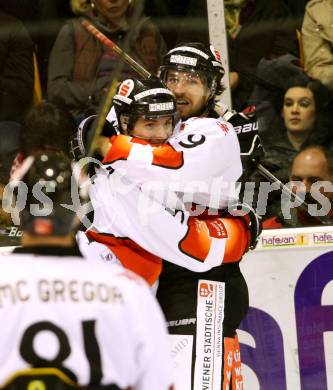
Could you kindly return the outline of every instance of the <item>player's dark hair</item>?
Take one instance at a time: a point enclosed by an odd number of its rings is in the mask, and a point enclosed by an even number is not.
[[[66,109],[55,104],[47,102],[42,102],[41,104],[29,110],[25,118],[23,130],[21,134],[21,147],[22,151],[25,155],[29,155],[40,150],[55,150],[64,152],[67,155],[69,155],[69,139],[76,129],[76,125],[73,117]]]

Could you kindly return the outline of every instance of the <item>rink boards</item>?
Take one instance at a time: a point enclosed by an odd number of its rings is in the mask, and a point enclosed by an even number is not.
[[[254,252],[247,254],[242,263],[242,269],[249,287],[250,301],[249,312],[239,331],[245,379],[245,389],[252,390],[306,390],[333,390],[333,227],[318,227],[312,228],[264,231],[258,247]]]

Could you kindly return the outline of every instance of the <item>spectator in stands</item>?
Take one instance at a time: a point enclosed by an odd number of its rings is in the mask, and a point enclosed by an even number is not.
[[[291,209],[291,219],[284,218],[282,213],[264,222],[263,228],[269,228],[312,226],[333,223],[333,154],[331,149],[323,146],[315,145],[308,145],[297,153],[291,165],[290,180],[293,192],[297,192],[299,196],[303,195],[307,204],[321,212],[316,215],[310,215],[315,213],[307,207],[298,207]]]
[[[226,25],[229,51],[230,85],[232,92],[233,109],[239,111],[248,106],[248,100],[254,86],[256,68],[261,58],[274,58],[283,54],[296,51],[296,37],[295,26],[290,19],[290,12],[283,0],[224,0]],[[178,41],[197,41],[209,43],[207,7],[206,2],[199,0],[189,0],[186,17],[184,21],[184,28],[180,28]],[[191,18],[196,18],[196,23],[190,23]]]
[[[333,4],[332,0],[312,0],[307,4],[302,27],[302,38],[304,54],[305,70],[312,78],[318,79],[324,84],[333,92],[333,21]]]
[[[121,47],[124,45],[125,36],[130,27],[130,21],[133,10],[133,1],[125,0],[120,0],[116,3],[108,0],[71,0],[72,10],[79,16],[66,23],[59,33],[51,53],[49,64],[48,95],[50,101],[66,104],[73,114],[79,119],[87,115],[95,113],[109,83],[117,60],[116,55],[109,49],[103,46],[97,39],[84,29],[81,23],[82,17],[90,19],[94,25],[108,37]],[[135,26],[130,44],[129,54],[139,62],[143,64],[151,73],[156,73],[160,62],[161,54],[165,52],[165,44],[155,25],[147,17],[141,17],[139,21]],[[126,78],[133,74],[133,70],[125,66],[122,73],[122,77]]]
[[[286,53],[295,51],[296,47],[296,34],[290,21],[290,13],[283,1],[279,0],[270,1],[262,0],[225,0],[225,8],[226,24],[228,35],[229,58],[230,64],[230,85],[232,92],[233,109],[241,110],[248,104],[248,100],[255,83],[255,70],[261,58],[274,58]]]
[[[301,148],[309,144],[313,144],[324,145],[333,140],[333,135],[331,129],[333,123],[332,108],[332,103],[328,91],[319,81],[310,79],[303,74],[301,74],[288,81],[288,85],[280,99],[275,101],[275,106],[274,106],[276,118],[270,122],[272,126],[262,137],[262,141],[266,154],[266,159],[279,166],[279,170],[275,171],[275,175],[284,182],[288,181],[289,173],[289,169],[292,159]]]
[[[259,132],[265,152],[265,158],[262,164],[266,167],[280,180],[284,183],[288,182],[291,163],[294,157],[299,150],[309,144],[325,145],[333,139],[331,129],[333,122],[333,116],[332,103],[329,90],[317,80],[310,79],[300,68],[287,62],[275,60],[268,63],[264,73],[264,67],[261,73],[264,83],[269,85],[258,93],[256,99],[262,98],[259,113]],[[267,198],[264,199],[258,183],[267,181],[257,170],[249,180],[257,182],[254,203],[259,213],[265,218],[269,218],[280,212],[281,204],[279,191],[274,191],[270,194],[268,202],[269,206],[265,212]]]
[[[306,3],[307,5],[308,0],[284,0],[291,12],[293,16],[302,21],[304,15],[305,9]]]
[[[34,77],[33,60],[33,54],[32,42],[28,33],[21,21],[0,11],[0,24],[1,28],[0,43],[0,121],[11,121],[20,122],[23,120],[24,114],[32,102]]]
[[[69,0],[9,0],[0,0],[0,9],[4,12],[22,21],[29,33],[34,45],[34,50],[36,55],[43,94],[46,92],[47,70],[48,61],[51,50],[57,35],[65,20],[74,15],[70,12]]]

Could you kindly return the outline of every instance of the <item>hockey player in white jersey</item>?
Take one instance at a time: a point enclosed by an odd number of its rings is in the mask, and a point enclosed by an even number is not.
[[[173,127],[175,108],[173,96],[159,80],[142,80],[128,79],[121,84],[114,99],[115,108],[123,134],[106,139],[99,149],[102,154],[106,154],[104,161],[104,168],[113,168],[108,176],[100,170],[94,178],[91,191],[95,212],[93,225],[87,232],[88,237],[111,248],[125,267],[133,270],[144,277],[151,285],[158,279],[162,266],[162,258],[197,272],[205,271],[224,262],[238,261],[251,244],[253,236],[248,221],[242,217],[235,217],[227,213],[223,216],[216,214],[216,209],[222,207],[220,196],[211,215],[203,221],[189,215],[184,208],[184,191],[180,198],[174,191],[170,191],[164,184],[174,171],[180,178],[181,183],[190,184],[195,172],[208,183],[205,190],[200,194],[188,186],[191,197],[197,195],[196,203],[201,199],[209,200],[209,187],[216,176],[219,186],[224,179],[224,184],[234,183],[241,171],[238,140],[231,127],[225,123],[211,119],[202,120],[202,135],[198,131],[200,126],[193,123],[186,125],[197,134],[184,130],[176,136],[170,137]],[[149,193],[141,183],[149,181],[150,168],[161,174],[154,177],[164,186],[158,188],[166,195],[166,203],[162,205],[155,199],[149,198]],[[234,161],[234,171],[211,165],[212,175],[207,175],[199,164],[201,154],[203,163],[210,161],[209,150],[217,152],[221,148],[226,151],[221,159],[228,168]],[[116,174],[120,171],[127,184],[127,190],[116,191],[123,180]],[[134,179],[130,169],[137,169],[142,179]],[[77,139],[82,140],[86,138],[85,130],[81,128]],[[124,160],[126,164],[126,170],[119,170],[118,165]],[[223,205],[227,205],[229,199],[227,190]],[[199,147],[197,155],[192,150]],[[145,173],[144,164],[148,166]]]
[[[79,223],[78,210],[66,206],[73,206],[73,192],[78,191],[76,180],[73,176],[71,162],[59,153],[43,152],[27,158],[16,172],[12,184],[17,191],[16,202],[26,201],[25,207],[16,203],[23,231],[22,246],[16,249],[13,254],[0,257],[0,319],[2,324],[0,335],[0,389],[51,389],[167,390],[173,389],[170,356],[164,319],[161,311],[145,282],[134,274],[120,267],[110,267],[102,263],[85,261],[75,243],[74,235]]]
[[[201,222],[212,221],[211,211],[212,205],[219,213],[212,216],[222,216],[230,200],[230,183],[236,182],[241,173],[240,152],[236,136],[231,125],[225,122],[213,111],[215,94],[223,90],[222,79],[224,72],[218,53],[213,47],[194,43],[179,46],[168,53],[161,68],[161,76],[176,97],[177,107],[183,121],[177,131],[168,139],[168,143],[158,146],[135,141],[130,134],[112,137],[103,162],[116,171],[124,168],[127,178],[141,186],[149,183],[159,181],[166,183],[172,182],[173,174],[178,173],[179,183],[187,185],[176,188],[176,192],[182,201],[202,206],[205,211],[200,217]],[[248,295],[246,283],[240,271],[238,262],[242,258],[234,253],[230,257],[235,261],[215,268],[205,273],[193,273],[189,267],[165,263],[158,292],[158,297],[169,322],[169,329],[172,334],[194,337],[196,349],[192,349],[193,359],[189,382],[194,390],[200,389],[208,383],[202,383],[204,372],[208,372],[207,380],[215,385],[212,389],[242,388],[243,379],[240,373],[239,347],[236,330],[248,307]],[[214,343],[206,354],[204,346],[205,319],[202,315],[205,301],[211,297],[221,310],[214,314],[214,327],[221,329],[221,334],[214,333]],[[126,88],[126,81],[123,85],[125,99],[115,97],[115,102],[120,99],[115,107],[119,122],[121,123],[121,111],[117,107],[124,107],[131,97],[131,88]],[[251,218],[252,236],[253,240],[250,245],[254,247],[260,228],[256,217],[252,211],[243,218]],[[244,237],[239,231],[227,232],[229,244],[233,238],[238,243],[242,243]],[[195,188],[191,185],[194,180],[202,186]],[[194,248],[198,240],[191,240]],[[164,206],[169,206],[163,197]]]

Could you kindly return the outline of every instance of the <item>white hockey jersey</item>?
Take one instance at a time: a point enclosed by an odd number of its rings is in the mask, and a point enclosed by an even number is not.
[[[107,245],[122,263],[126,267],[142,276],[151,284],[155,282],[161,270],[162,264],[161,258],[197,272],[204,272],[222,263],[227,234],[224,226],[220,219],[214,216],[206,220],[200,220],[194,217],[190,216],[188,212],[180,210],[176,212],[167,210],[162,205],[150,198],[140,190],[139,186],[129,182],[115,171],[109,177],[100,171],[94,179],[94,183],[91,187],[91,198],[95,212],[93,226],[85,233],[93,240]],[[87,254],[89,250],[82,249]],[[103,257],[102,250],[99,256]]]
[[[168,207],[179,208],[180,204],[175,203],[175,197],[169,194],[177,194],[181,199],[181,203],[193,203],[220,209],[225,208],[230,200],[237,197],[235,184],[242,173],[242,165],[240,155],[240,148],[238,138],[231,124],[215,118],[191,118],[179,124],[175,131],[166,144],[159,146],[153,146],[134,138],[124,135],[115,136],[111,138],[112,144],[110,149],[104,160],[105,166],[114,169],[122,169],[123,174],[131,181],[140,185],[149,182],[148,191],[154,190],[156,195],[158,191],[163,194],[158,200]]]
[[[114,385],[118,389],[149,390],[171,390],[172,386],[171,360],[164,318],[158,305],[144,281],[132,273],[120,267],[109,267],[102,263],[90,263],[78,257],[35,256],[24,254],[13,254],[0,257],[0,388],[13,373],[36,366],[42,367],[55,365],[76,378],[78,383],[83,386],[94,383],[101,386]]]
[[[106,245],[116,254],[124,266],[139,274],[152,284],[156,281],[162,266],[161,258],[175,263],[193,271],[203,272],[222,264],[227,236],[226,230],[221,220],[217,216],[202,220],[191,217],[184,209],[184,201],[210,205],[215,209],[225,207],[230,198],[234,198],[234,185],[241,172],[241,165],[238,140],[231,125],[215,119],[192,119],[181,125],[184,129],[175,134],[165,146],[153,147],[136,139],[122,135],[112,138],[113,145],[105,159],[105,168],[112,168],[110,175],[101,169],[94,179],[90,191],[95,213],[93,226],[87,233],[90,239]],[[166,187],[173,172],[175,172],[178,183],[177,191]],[[198,183],[195,178],[201,179],[202,192],[192,186]],[[211,200],[212,192],[215,196],[213,204]],[[171,207],[168,213],[164,206]],[[179,184],[184,184],[185,188],[180,188]],[[194,194],[194,198],[185,197]],[[149,187],[154,182],[157,186]],[[216,155],[216,160],[211,157]]]

